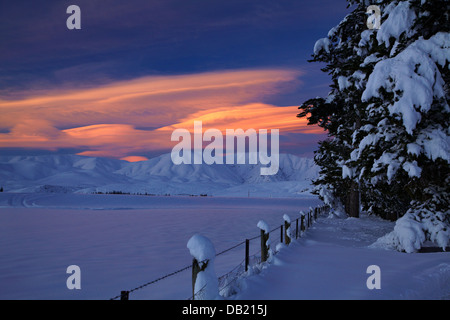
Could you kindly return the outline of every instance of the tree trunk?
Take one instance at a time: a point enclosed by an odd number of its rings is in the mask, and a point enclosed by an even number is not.
[[[354,217],[359,218],[359,213],[360,203],[359,198],[360,200],[359,191],[359,187],[357,182],[353,181],[352,181],[349,192],[348,191],[347,197],[347,201],[346,210],[349,217]]]
[[[354,179],[351,183],[350,189],[347,195],[347,203],[346,210],[349,217],[354,217],[359,218],[360,204],[360,198],[359,185]],[[361,127],[361,120],[359,116],[356,116],[355,123],[355,130],[359,130]]]

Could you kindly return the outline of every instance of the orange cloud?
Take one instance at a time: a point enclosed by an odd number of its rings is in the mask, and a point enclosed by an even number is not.
[[[219,109],[214,111],[201,111],[193,114],[176,124],[158,129],[157,131],[166,131],[171,132],[176,129],[180,128],[184,128],[193,132],[193,121],[202,121],[203,129],[214,128],[224,132],[228,129],[234,129],[239,128],[246,129],[250,128],[257,129],[279,129],[280,131],[319,134],[323,132],[319,127],[315,127],[307,126],[307,120],[303,118],[300,119],[296,117],[298,106],[282,107],[260,103],[254,103],[245,105]]]
[[[129,156],[127,157],[122,158],[119,160],[124,160],[130,162],[137,162],[149,160],[147,157],[139,156]]]
[[[33,148],[52,150],[60,148],[76,148],[84,150],[83,155],[123,158],[129,161],[136,161],[144,158],[127,158],[131,156],[140,156],[150,150],[167,150],[175,145],[170,139],[172,131],[177,128],[193,129],[194,120],[203,121],[204,129],[216,128],[225,132],[226,129],[278,129],[282,132],[323,133],[318,128],[306,127],[306,120],[296,118],[297,107],[280,107],[262,103],[264,98],[279,93],[282,87],[298,85],[301,72],[281,69],[264,69],[262,70],[244,70],[200,73],[200,74],[170,76],[152,76],[126,81],[115,82],[104,86],[87,89],[68,90],[54,89],[42,92],[38,96],[28,97],[25,91],[23,99],[9,100],[0,100],[0,128],[10,132],[0,134],[0,147]]]
[[[103,123],[123,123],[138,126],[162,126],[174,123],[179,119],[199,110],[207,110],[250,102],[278,92],[277,86],[284,83],[296,82],[300,72],[285,70],[245,70],[239,71],[208,72],[199,74],[175,76],[150,76],[133,80],[116,82],[101,87],[81,90],[67,91],[54,89],[46,92],[41,92],[39,96],[10,101],[0,100],[0,110],[2,114],[0,121],[0,128],[11,128],[20,123],[24,116],[31,119],[45,119],[59,127],[73,127]]]

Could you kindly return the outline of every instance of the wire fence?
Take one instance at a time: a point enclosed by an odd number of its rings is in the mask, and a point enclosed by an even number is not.
[[[242,261],[229,271],[218,278],[219,290],[220,295],[224,297],[228,297],[238,292],[240,288],[239,280],[247,275],[259,272],[264,265],[262,248],[250,254],[250,242],[261,238],[262,234],[249,238],[216,254],[217,257],[245,245],[245,257]],[[326,206],[322,206],[311,209],[306,213],[301,212],[301,216],[294,220],[289,222],[290,235],[287,232],[285,223],[265,233],[269,236],[269,241],[268,246],[270,247],[269,256],[274,256],[277,252],[277,247],[273,248],[275,244],[286,242],[286,236],[291,240],[300,238],[303,232],[310,227],[315,220],[322,214],[328,212],[329,208]],[[124,290],[118,295],[109,300],[129,300],[129,294],[185,271],[193,268],[193,263],[180,269],[143,284],[130,290]],[[191,296],[187,300],[202,300],[205,285]],[[279,232],[279,242],[277,243],[277,238],[270,235],[277,231]],[[199,261],[200,264],[208,262],[206,261]]]

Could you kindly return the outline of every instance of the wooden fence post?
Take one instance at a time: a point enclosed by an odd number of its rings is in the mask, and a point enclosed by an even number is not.
[[[246,273],[248,271],[249,261],[249,241],[250,243],[249,239],[246,239],[245,246],[245,269]]]
[[[198,262],[194,257],[192,265],[192,300],[195,300],[195,285],[197,276],[200,271],[200,267]]]
[[[298,230],[299,232],[298,227],[298,217],[296,220],[296,239],[298,239],[298,235],[299,233]]]
[[[291,225],[286,219],[285,221],[285,244],[288,245],[291,243],[291,238],[289,234],[288,235],[288,231]]]
[[[267,261],[269,249],[267,244],[269,237],[269,233],[265,233],[265,231],[263,230],[261,230],[261,261],[263,262]]]
[[[201,268],[198,262],[194,257],[193,261],[192,270],[192,284],[193,300],[195,300],[195,294],[196,294],[195,290],[195,286],[198,273],[203,271],[207,268],[209,261],[210,260],[206,260],[203,264]]]
[[[290,226],[291,228],[291,221],[290,217],[286,214],[283,215],[284,223],[284,234],[285,244],[288,245],[290,244],[292,239],[291,238],[292,236]]]
[[[309,212],[307,212],[307,214],[305,218],[306,220],[306,228],[309,228],[309,219],[310,221],[309,216]]]
[[[121,291],[120,301],[121,300],[129,300],[129,291]]]
[[[280,228],[280,243],[283,243],[283,225],[281,225]]]
[[[193,295],[191,299],[195,300],[196,296],[202,300],[214,300],[219,293],[218,284],[218,280],[214,270],[214,262],[216,254],[213,243],[207,238],[199,234],[196,234],[191,237],[187,244],[187,246],[193,259],[192,266],[192,291]],[[200,291],[202,295],[199,295]]]
[[[261,232],[260,239],[261,237],[261,262],[266,262],[269,256],[269,247],[268,243],[269,237],[269,230],[270,230],[268,225],[265,221],[261,220],[260,220],[257,225]]]
[[[305,230],[305,224],[304,219],[305,221],[305,217],[303,214],[301,217],[301,231],[304,232]]]

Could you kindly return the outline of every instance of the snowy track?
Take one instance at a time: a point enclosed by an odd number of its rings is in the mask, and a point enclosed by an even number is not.
[[[235,299],[282,299],[286,300],[309,299],[331,299],[335,300],[348,299],[450,299],[450,253],[410,254],[370,247],[376,239],[392,229],[392,223],[375,218],[363,217],[359,219],[351,218],[345,220],[324,218],[318,220],[303,238],[279,252],[271,266],[259,274],[242,281],[243,291],[237,295]],[[366,283],[371,274],[367,272],[367,268],[372,265],[380,266],[380,276],[381,289],[369,290]]]

